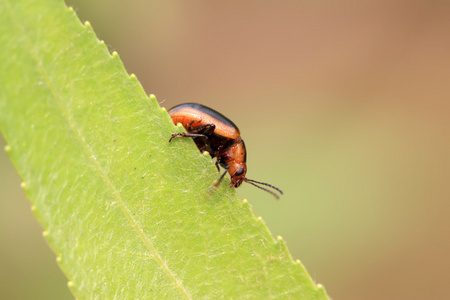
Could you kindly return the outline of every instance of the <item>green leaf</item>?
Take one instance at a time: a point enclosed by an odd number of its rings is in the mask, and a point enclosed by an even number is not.
[[[69,279],[69,287],[78,299],[109,298],[147,299],[162,298],[276,298],[327,299],[324,288],[315,285],[299,261],[293,261],[282,238],[274,239],[261,219],[254,216],[248,203],[239,201],[226,181],[216,190],[211,188],[218,175],[210,157],[200,154],[190,139],[177,139],[168,144],[171,133],[183,130],[174,126],[165,110],[160,108],[154,96],[148,98],[135,76],[127,74],[117,54],[110,54],[104,43],[98,40],[89,24],[81,24],[72,9],[67,8],[61,0],[1,0],[0,5],[0,58],[2,63],[0,75],[0,128],[8,144],[6,150],[24,181],[23,186],[44,229],[44,236],[57,255],[59,264]]]

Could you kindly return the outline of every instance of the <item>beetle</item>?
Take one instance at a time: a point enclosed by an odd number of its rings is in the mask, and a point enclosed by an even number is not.
[[[245,144],[241,137],[238,127],[230,120],[220,113],[206,106],[196,103],[184,103],[171,108],[168,112],[174,124],[181,123],[187,132],[181,133],[173,133],[169,141],[169,143],[176,137],[191,137],[201,152],[208,151],[212,158],[217,158],[215,165],[220,173],[219,165],[223,167],[225,171],[214,185],[218,186],[228,171],[231,178],[230,186],[236,188],[240,186],[243,182],[249,183],[273,195],[278,199],[279,197],[276,193],[259,185],[263,185],[278,191],[282,196],[283,192],[278,188],[269,184],[249,179],[245,177],[247,171],[246,160],[246,151]]]

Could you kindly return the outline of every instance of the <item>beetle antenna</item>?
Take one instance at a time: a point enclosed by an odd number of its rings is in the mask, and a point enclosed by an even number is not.
[[[283,191],[276,187],[270,184],[257,181],[245,178],[245,181],[267,192],[271,194],[277,199],[279,199],[279,196],[274,192],[270,190],[265,188],[258,185],[259,184],[270,187],[275,190],[279,192],[282,196],[283,195]]]

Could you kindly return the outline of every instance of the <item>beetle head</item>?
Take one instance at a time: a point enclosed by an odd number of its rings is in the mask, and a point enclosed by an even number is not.
[[[245,179],[246,169],[246,165],[243,161],[239,163],[235,162],[233,163],[228,165],[228,171],[231,176],[231,179],[230,186],[235,188],[239,187],[246,178]]]

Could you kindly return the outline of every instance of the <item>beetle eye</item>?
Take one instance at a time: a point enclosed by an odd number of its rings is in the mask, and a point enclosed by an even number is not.
[[[243,174],[244,172],[244,168],[242,168],[238,169],[235,173],[234,176],[239,176]]]

